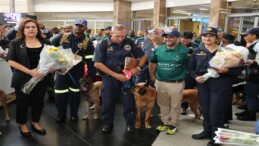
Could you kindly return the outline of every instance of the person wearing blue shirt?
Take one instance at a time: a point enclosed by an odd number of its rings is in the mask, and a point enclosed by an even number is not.
[[[72,68],[69,72],[64,75],[58,74],[56,75],[55,86],[55,102],[58,113],[56,118],[56,122],[59,123],[64,122],[66,118],[67,106],[70,97],[71,97],[70,102],[70,119],[73,123],[78,121],[78,112],[81,96],[80,98],[80,94],[79,79],[83,77],[84,73],[85,62],[87,64],[88,72],[88,78],[91,79],[95,76],[96,72],[92,59],[94,51],[93,43],[89,39],[89,38],[84,35],[84,32],[87,28],[87,21],[82,19],[76,19],[74,28],[72,33],[66,34],[62,34],[53,39],[52,45],[57,46],[62,45],[65,50],[71,48],[74,54],[76,54],[82,57],[82,61]]]
[[[154,86],[154,84],[150,77],[149,68],[149,62],[152,56],[152,54],[155,48],[151,39],[146,35],[147,36],[145,36],[138,38],[135,42],[137,46],[139,46],[146,55],[147,56],[147,60],[145,64],[140,72],[136,77],[136,83],[145,82],[147,82],[149,85]],[[146,33],[148,33],[147,31]]]
[[[203,122],[203,130],[201,133],[192,135],[192,139],[211,139],[206,146],[215,146],[220,145],[215,143],[214,139],[215,133],[218,127],[223,127],[226,119],[225,113],[228,108],[228,103],[231,102],[232,90],[232,84],[234,77],[239,75],[243,69],[238,67],[233,68],[229,68],[223,67],[214,70],[221,75],[217,78],[210,78],[205,81],[203,75],[209,71],[206,70],[210,68],[209,62],[215,55],[219,47],[216,43],[217,37],[217,29],[213,27],[209,27],[202,30],[202,40],[203,44],[193,52],[192,56],[189,63],[188,68],[190,74],[196,81],[198,85],[199,97],[200,102],[204,119]]]
[[[116,98],[122,96],[122,99],[124,107],[124,115],[126,122],[126,128],[127,132],[132,133],[135,131],[134,123],[135,123],[136,114],[135,101],[132,88],[133,90],[132,80],[128,78],[124,75],[122,71],[124,67],[126,57],[140,58],[138,64],[131,71],[132,74],[135,75],[139,72],[144,65],[146,61],[146,56],[140,48],[130,39],[126,37],[127,31],[125,25],[118,24],[112,28],[111,37],[102,41],[98,42],[94,55],[95,67],[99,70],[105,74],[102,76],[103,82],[102,92],[101,94],[103,106],[102,107],[102,116],[103,124],[102,133],[108,133],[112,132],[113,128]]]

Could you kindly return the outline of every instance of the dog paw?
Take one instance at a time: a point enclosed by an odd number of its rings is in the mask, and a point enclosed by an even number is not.
[[[81,119],[84,120],[88,120],[90,118],[88,117],[90,116],[86,115]]]
[[[141,128],[140,127],[140,123],[138,124],[137,122],[135,125],[136,130],[137,129]]]
[[[98,115],[94,115],[94,119],[97,120],[98,118],[99,120]]]
[[[147,129],[151,129],[152,128],[151,125],[145,125],[146,130]]]

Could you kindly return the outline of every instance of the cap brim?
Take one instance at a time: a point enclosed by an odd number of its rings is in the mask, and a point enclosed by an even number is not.
[[[206,32],[201,35],[209,34],[218,35],[216,33],[212,32]]]

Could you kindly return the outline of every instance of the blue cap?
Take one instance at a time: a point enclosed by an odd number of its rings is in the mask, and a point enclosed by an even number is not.
[[[75,21],[75,25],[81,25],[85,27],[87,27],[87,21],[83,19],[76,19]]]
[[[203,35],[206,34],[212,34],[217,35],[218,30],[216,28],[212,27],[208,27],[208,28],[203,29],[201,34]]]
[[[180,37],[180,33],[176,30],[171,30],[173,31],[167,32],[161,36],[163,36],[163,37],[167,35],[171,37]]]
[[[255,35],[259,35],[259,28],[254,28],[247,30],[245,34],[246,35],[250,34]]]

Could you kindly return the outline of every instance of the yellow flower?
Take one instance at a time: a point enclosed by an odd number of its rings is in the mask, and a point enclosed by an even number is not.
[[[58,62],[62,63],[65,62],[65,58],[62,57],[58,59]]]

